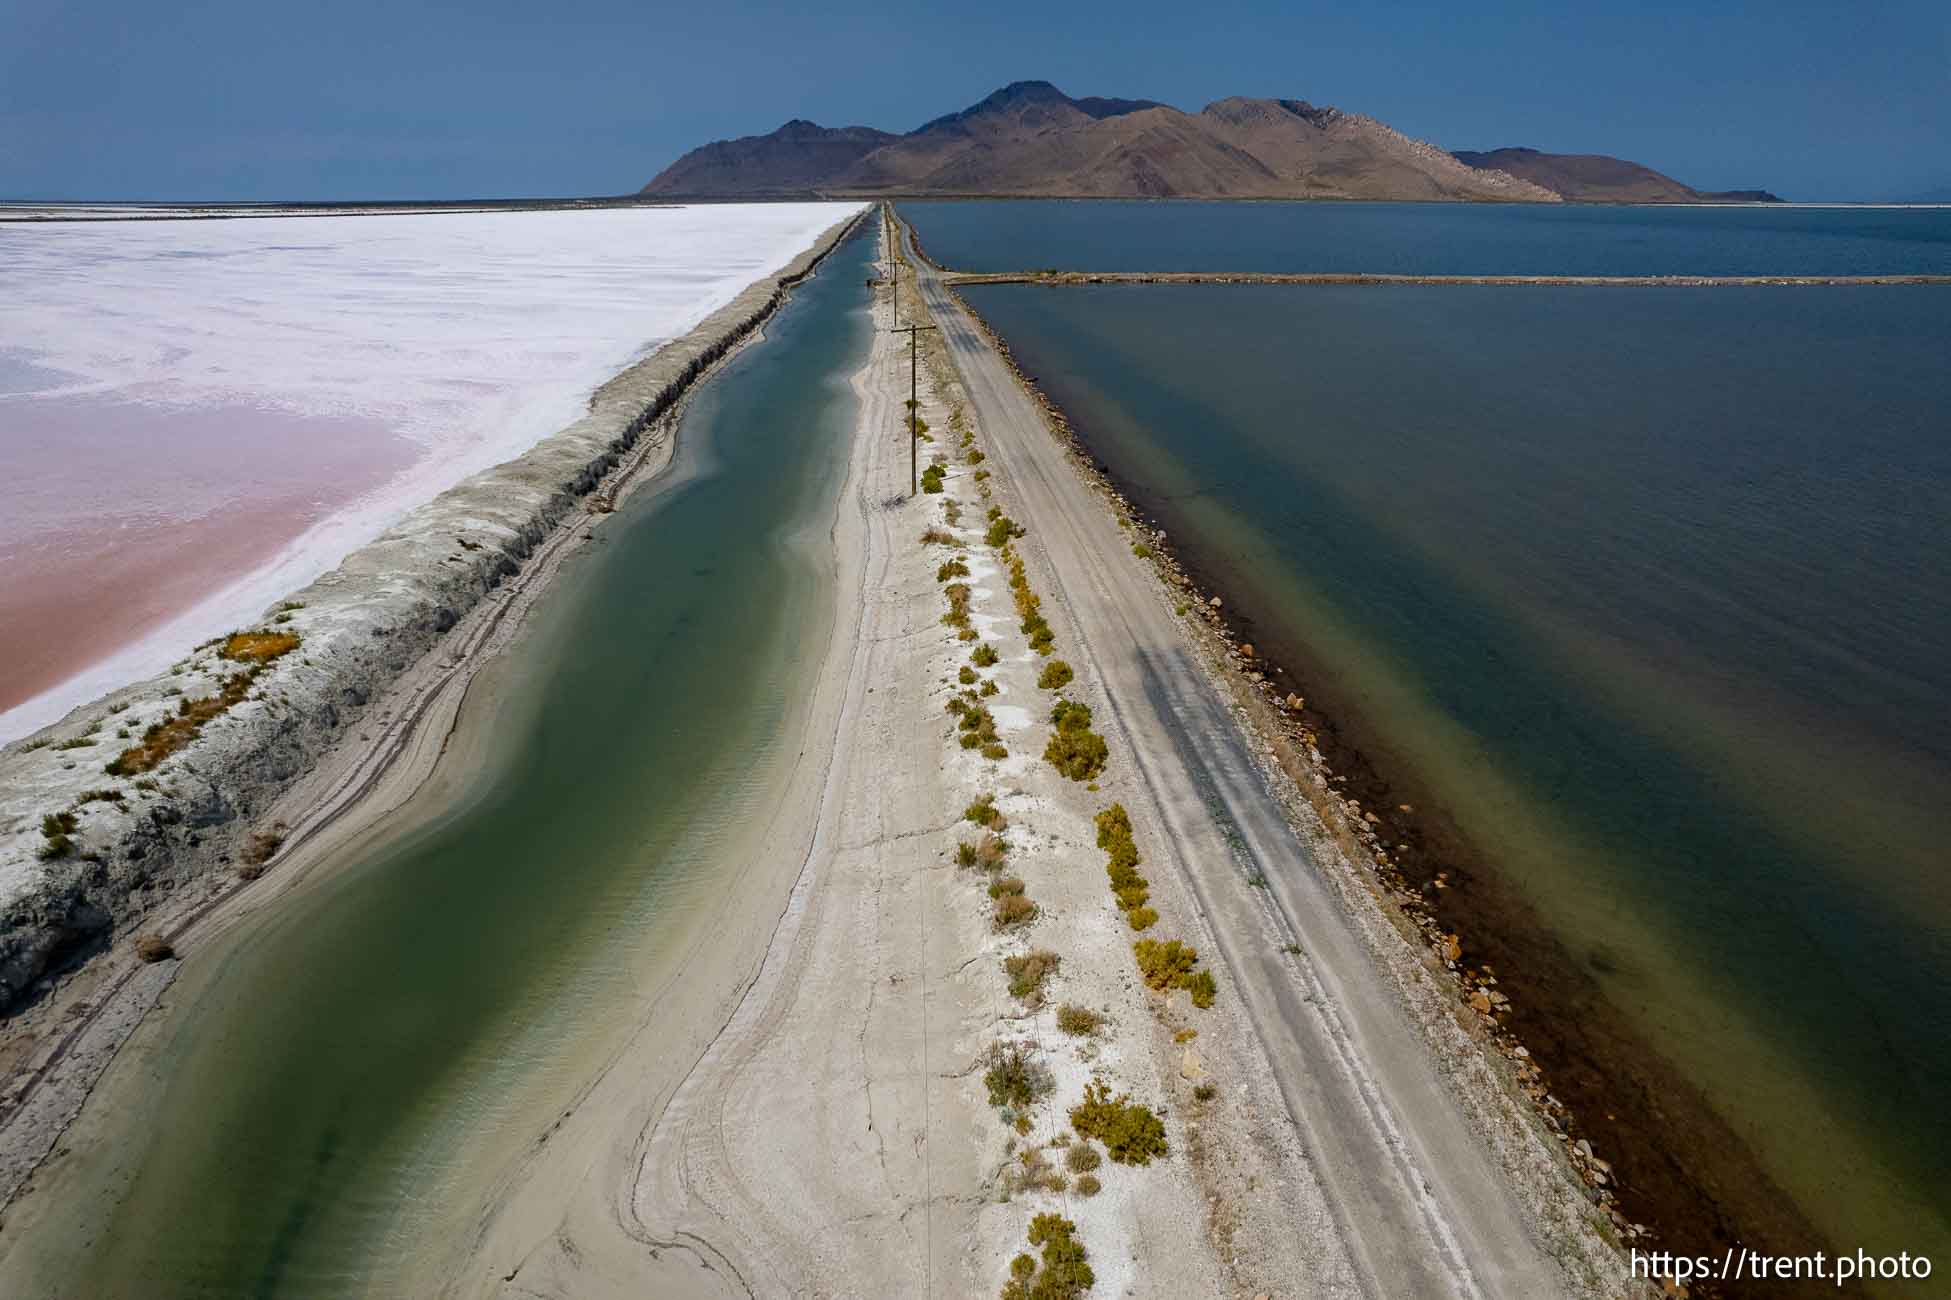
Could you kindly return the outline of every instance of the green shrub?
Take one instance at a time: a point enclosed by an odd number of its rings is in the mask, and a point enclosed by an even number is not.
[[[1026,1109],[1053,1090],[1054,1081],[1049,1071],[1026,1045],[1018,1043],[991,1044],[987,1058],[988,1068],[983,1077],[991,1105],[998,1108]]]
[[[38,856],[43,860],[56,860],[67,856],[73,851],[74,843],[72,837],[78,826],[78,818],[70,811],[44,815],[41,826],[44,842],[38,851]]]
[[[960,559],[956,558],[942,564],[938,569],[936,577],[937,582],[946,582],[953,578],[969,576],[970,571],[965,562]]]
[[[1134,953],[1146,985],[1159,992],[1178,987],[1187,990],[1194,1005],[1200,1009],[1210,1008],[1216,996],[1216,983],[1210,970],[1196,969],[1197,951],[1177,940],[1140,940],[1134,946]]]
[[[1125,916],[1130,929],[1139,932],[1146,930],[1158,920],[1158,913],[1147,905],[1127,910]]]
[[[1005,828],[1006,820],[1003,814],[995,807],[993,794],[985,793],[965,808],[963,819],[999,832]]]
[[[1025,924],[1034,919],[1038,911],[1037,906],[1025,895],[1018,893],[1004,895],[996,899],[993,917],[993,928],[998,931]]]
[[[979,696],[986,698],[998,694],[999,690],[996,684],[993,680],[986,679],[982,682],[979,692]]]
[[[975,865],[986,871],[999,870],[1008,852],[1008,842],[997,834],[991,833],[985,835],[974,848]]]
[[[924,544],[956,545],[955,537],[943,529],[936,527],[929,527],[920,536],[920,540]]]
[[[971,667],[964,665],[958,671],[958,681],[965,685],[975,685],[978,680],[978,675]]]
[[[1042,986],[1049,975],[1055,972],[1060,964],[1060,956],[1052,951],[1038,949],[1022,955],[1005,958],[1003,965],[1009,980],[1009,993],[1034,1005],[1040,1005]]]
[[[943,590],[950,609],[943,615],[941,621],[949,626],[966,627],[968,623],[971,589],[965,582],[950,582]]]
[[[981,745],[979,752],[984,759],[995,761],[1000,761],[1008,757],[1007,747],[998,741],[990,741]]]
[[[985,534],[985,541],[992,547],[1000,547],[1009,542],[1012,538],[1024,535],[1024,530],[1006,515],[1002,514],[998,509],[992,508],[991,523]]]
[[[1091,712],[1087,706],[1059,698],[1050,718],[1056,729],[1047,744],[1044,757],[1064,775],[1075,781],[1094,780],[1102,771],[1108,758],[1108,746],[1101,736],[1089,730]]]
[[[1073,1189],[1081,1196],[1088,1198],[1096,1195],[1101,1189],[1102,1185],[1099,1179],[1093,1174],[1085,1174],[1078,1177],[1073,1184]]]
[[[975,866],[977,861],[977,845],[967,842],[960,842],[956,850],[956,861],[958,866],[967,868]]]
[[[998,661],[999,655],[993,645],[985,642],[977,647],[971,654],[971,661],[976,667],[985,668],[992,666]]]
[[[978,449],[972,449],[968,451],[966,458],[968,464],[972,466],[980,465],[985,459],[985,454]]]
[[[1101,1157],[1096,1148],[1087,1142],[1079,1142],[1071,1145],[1066,1152],[1065,1163],[1070,1172],[1079,1174],[1088,1173],[1099,1168],[1101,1164]]]
[[[1140,878],[1139,882],[1120,887],[1114,887],[1114,893],[1120,910],[1129,911],[1143,906],[1147,903],[1149,894],[1148,885]]]
[[[1132,1102],[1128,1095],[1112,1096],[1109,1087],[1102,1080],[1094,1080],[1086,1086],[1084,1100],[1070,1111],[1071,1126],[1079,1136],[1099,1141],[1112,1161],[1119,1164],[1146,1165],[1154,1158],[1166,1156],[1168,1150],[1165,1127],[1161,1119],[1148,1108]]]
[[[1068,663],[1058,658],[1047,663],[1040,672],[1037,683],[1039,688],[1049,690],[1060,689],[1074,679],[1074,672]]]
[[[1151,548],[1143,542],[1132,545],[1132,553],[1139,558],[1144,559],[1150,558],[1152,554]]]
[[[1095,1280],[1085,1249],[1075,1236],[1076,1224],[1051,1212],[1034,1217],[1028,1233],[1029,1245],[1042,1248],[1041,1268],[1036,1259],[1027,1253],[1019,1254],[1011,1263],[1011,1278],[1002,1289],[1001,1300],[1073,1300],[1090,1289]]]
[[[1185,980],[1189,978],[1197,962],[1197,950],[1177,940],[1147,940],[1139,940],[1134,946],[1134,952],[1144,981],[1148,987],[1156,991],[1164,991],[1174,987],[1182,987]]]
[[[1117,838],[1131,839],[1132,829],[1128,814],[1121,803],[1114,803],[1097,814],[1094,820],[1097,832],[1097,847],[1109,850]]]
[[[1104,1018],[1099,1012],[1078,1005],[1066,1003],[1059,1007],[1056,1014],[1056,1020],[1059,1030],[1071,1036],[1090,1036],[1103,1026]]]

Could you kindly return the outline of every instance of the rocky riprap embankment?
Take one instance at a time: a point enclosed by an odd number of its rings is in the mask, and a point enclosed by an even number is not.
[[[221,657],[216,640],[191,653],[167,674],[121,689],[0,750],[0,1014],[16,1006],[52,972],[138,929],[146,914],[178,892],[262,855],[276,829],[255,821],[276,796],[364,722],[374,702],[492,590],[517,571],[540,542],[586,506],[585,499],[647,429],[676,403],[695,379],[760,324],[857,222],[858,214],[832,228],[786,268],[751,285],[685,336],[673,341],[597,390],[584,417],[521,455],[441,494],[266,615],[265,626],[300,637],[298,647],[266,665],[245,697],[205,724],[192,742],[145,773],[116,776],[105,770],[153,724],[178,715],[183,700],[211,696],[241,665]]]

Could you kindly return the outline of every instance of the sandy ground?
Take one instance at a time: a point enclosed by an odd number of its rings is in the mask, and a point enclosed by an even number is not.
[[[738,950],[739,924],[702,948],[696,986],[723,986],[722,969],[750,962],[752,972],[701,1058],[673,1049],[696,1034],[698,999],[673,994],[495,1201],[460,1256],[443,1266],[457,1295],[986,1296],[1001,1288],[1032,1214],[1052,1209],[1075,1220],[1099,1279],[1094,1294],[1252,1295],[1215,1247],[1218,1207],[1196,1171],[1201,1160],[1256,1191],[1269,1226],[1305,1231],[1283,1254],[1320,1282],[1308,1294],[1353,1294],[1346,1262],[1290,1136],[1258,1130],[1242,1090],[1240,1123],[1220,1123],[1191,1098],[1202,1060],[1171,1041],[1180,1023],[1203,1025],[1199,1048],[1224,1061],[1236,1018],[1157,1002],[1135,978],[1127,932],[1107,893],[1090,817],[1108,798],[1065,780],[1039,758],[1052,696],[1034,685],[1043,662],[1024,643],[995,554],[980,538],[985,503],[967,464],[956,465],[944,494],[909,498],[907,449],[897,433],[908,358],[885,332],[854,384],[862,400],[849,481],[836,515],[840,618],[819,682],[804,767],[750,868],[750,887],[789,879],[758,952]],[[1005,1191],[1003,1176],[1025,1149],[1052,1141],[1093,1073],[1166,1114],[1173,1152],[1146,1168],[1101,1166],[1102,1192]],[[950,551],[918,541],[923,528],[943,525],[945,499],[960,502],[975,625],[1000,654],[989,704],[1012,755],[997,763],[960,748],[944,704],[972,647],[940,622],[945,603],[935,571]],[[955,865],[955,844],[979,836],[960,811],[981,793],[994,794],[1012,823],[1010,870],[1024,877],[1041,913],[1028,929],[996,934],[984,875]],[[1018,1135],[988,1104],[981,1061],[992,1042],[1031,1043],[1057,1083]],[[1033,946],[1061,951],[1064,962],[1039,1010],[1008,995],[1002,958]],[[1067,1040],[1054,1026],[1055,1005],[1068,999],[1106,1013],[1107,1030],[1088,1040]],[[945,395],[923,390],[923,416],[940,432],[949,428]]]

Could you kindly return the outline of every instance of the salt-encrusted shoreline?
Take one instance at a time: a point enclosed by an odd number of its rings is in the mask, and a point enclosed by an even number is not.
[[[761,324],[860,220],[859,213],[832,227],[784,269],[755,282],[691,331],[614,378],[591,397],[587,415],[526,452],[441,494],[265,616],[302,643],[263,671],[246,698],[206,726],[192,743],[138,780],[108,776],[103,768],[152,723],[176,713],[180,699],[210,694],[233,665],[203,647],[167,674],[123,688],[0,750],[0,1007],[12,1014],[48,987],[46,979],[133,935],[147,916],[192,887],[204,890],[242,857],[265,807],[364,723],[371,706],[554,535],[588,510],[606,508],[598,489],[652,427],[667,418],[700,376]],[[64,857],[44,859],[43,817],[67,811],[74,813],[73,849]],[[17,1076],[0,1100],[9,1111],[22,1101]],[[16,1074],[22,1054],[8,1051],[0,1063]],[[78,802],[100,790],[121,796]]]

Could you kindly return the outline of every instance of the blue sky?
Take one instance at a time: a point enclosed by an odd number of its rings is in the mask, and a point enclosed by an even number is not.
[[[231,199],[560,195],[630,192],[695,143],[772,129],[790,117],[906,130],[1016,79],[1047,78],[1071,93],[1156,98],[1190,110],[1229,94],[1294,97],[1365,113],[1451,149],[1511,145],[1628,156],[1702,188],[1767,187],[1794,199],[1892,198],[1951,184],[1951,2],[1606,4],[1505,2],[1391,5],[980,0],[955,6],[584,0],[454,3],[342,0],[301,5],[253,0],[0,0],[0,198]]]

